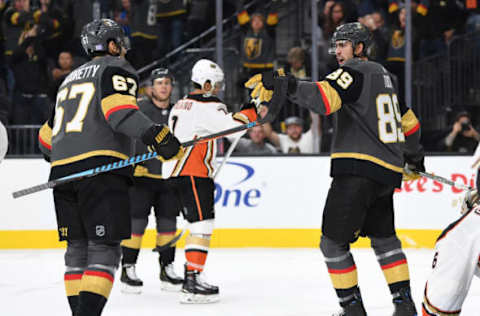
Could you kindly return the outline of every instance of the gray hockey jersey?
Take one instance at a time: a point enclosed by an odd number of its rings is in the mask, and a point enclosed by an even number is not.
[[[55,108],[50,119],[41,129],[39,133],[39,140],[44,152],[50,155],[52,170],[51,178],[55,178],[107,163],[130,157],[133,153],[132,137],[138,138],[154,123],[140,111],[136,102],[138,83],[138,79],[133,69],[125,59],[118,57],[106,56],[96,58],[74,70],[68,75],[59,88]]]
[[[355,58],[348,61],[340,68],[326,76],[325,80],[318,82],[299,82],[296,92],[290,97],[298,104],[320,114],[328,115],[335,112],[335,130],[332,151],[331,175],[347,174],[364,176],[379,182],[400,186],[405,152],[411,153],[422,149],[419,143],[419,129],[420,125],[412,110],[406,107],[398,98],[396,90],[395,78],[380,64]]]

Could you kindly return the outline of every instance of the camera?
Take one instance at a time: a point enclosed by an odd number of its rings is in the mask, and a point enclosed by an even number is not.
[[[470,130],[471,125],[470,124],[470,123],[465,122],[461,124],[461,132],[464,132]]]

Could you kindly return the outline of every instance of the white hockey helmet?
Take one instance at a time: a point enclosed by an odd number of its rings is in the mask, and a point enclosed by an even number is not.
[[[195,64],[192,69],[192,76],[191,78],[192,82],[199,84],[203,89],[205,82],[209,81],[212,86],[212,91],[216,86],[222,90],[224,85],[224,73],[220,66],[213,62],[207,59],[199,59]]]

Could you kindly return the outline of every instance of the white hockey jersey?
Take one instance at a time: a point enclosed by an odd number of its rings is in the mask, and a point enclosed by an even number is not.
[[[225,105],[217,97],[213,96],[208,97],[198,94],[190,94],[185,98],[178,101],[171,110],[168,124],[171,131],[181,142],[187,141],[248,123],[257,119],[257,116],[255,108],[246,109],[236,113],[228,113]],[[176,161],[168,162],[162,164],[162,178],[182,176],[212,177],[216,166],[215,162],[217,150],[216,145],[216,140],[210,140],[210,141],[186,148],[184,157],[180,160]],[[230,135],[230,137],[237,137],[242,135],[245,131]]]
[[[428,279],[425,287],[423,307],[423,315],[433,315],[437,316],[444,315],[459,315],[464,301],[470,287],[471,282],[474,275],[480,278],[480,206],[477,206],[447,227],[438,238],[435,248],[435,253],[432,265],[432,271]]]

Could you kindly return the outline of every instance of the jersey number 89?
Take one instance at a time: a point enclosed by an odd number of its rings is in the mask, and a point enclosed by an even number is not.
[[[398,98],[396,94],[388,95],[390,94],[379,94],[376,99],[377,114],[378,120],[378,133],[380,140],[384,143],[389,143],[404,142],[405,138],[403,133],[401,129],[401,117],[399,107]]]

